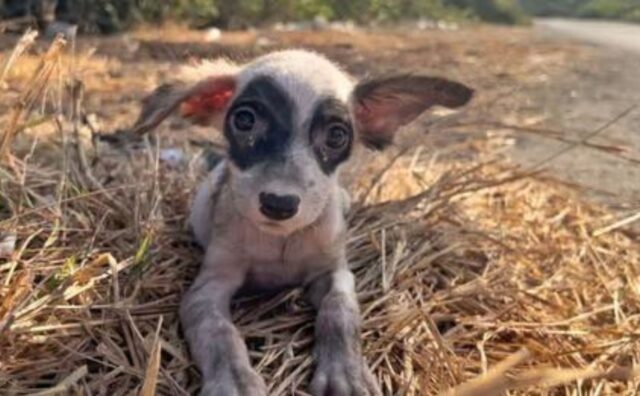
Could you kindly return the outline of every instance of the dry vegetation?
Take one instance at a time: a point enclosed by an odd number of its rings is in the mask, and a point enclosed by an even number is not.
[[[346,175],[359,203],[351,215],[350,257],[357,275],[364,319],[364,347],[386,394],[429,395],[496,395],[500,394],[635,395],[640,387],[636,377],[640,348],[637,341],[640,318],[640,251],[638,235],[624,229],[615,216],[579,198],[580,193],[537,174],[514,167],[493,153],[506,142],[502,135],[458,130],[448,115],[431,126],[435,135],[430,141],[408,134],[411,144],[376,158],[369,152]],[[200,173],[199,149],[188,140],[204,131],[188,129],[189,136],[170,134],[167,128],[135,150],[92,145],[88,138],[97,128],[84,112],[96,112],[101,123],[112,129],[134,120],[134,99],[166,76],[172,66],[141,58],[135,66],[86,49],[72,55],[58,43],[42,55],[33,49],[12,61],[2,93],[4,112],[2,127],[7,151],[0,166],[0,257],[0,369],[0,394],[185,395],[197,390],[198,374],[189,361],[176,316],[178,300],[197,270],[200,252],[192,246],[183,224],[192,189]],[[528,79],[558,70],[572,49],[525,45],[521,30],[492,32],[436,33],[411,41],[413,33],[377,34],[375,46],[358,33],[270,34],[281,45],[304,45],[330,52],[357,73],[394,58],[464,77],[483,91],[479,105],[462,116],[477,121],[487,108],[509,110],[499,99],[514,90],[495,81],[527,83]],[[313,315],[297,290],[236,303],[235,318],[247,340],[254,362],[275,395],[303,394],[312,366],[310,355]],[[178,145],[190,154],[185,162],[172,165],[159,160],[161,147]],[[142,34],[137,50],[156,60],[152,44]],[[250,37],[234,37],[254,49]],[[195,52],[206,44],[183,45]],[[245,57],[259,50],[242,49]]]

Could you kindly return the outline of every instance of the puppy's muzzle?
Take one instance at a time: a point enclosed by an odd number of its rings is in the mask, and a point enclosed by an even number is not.
[[[262,192],[259,196],[261,213],[271,220],[282,221],[292,218],[297,214],[300,201],[299,197],[295,195],[280,195]]]

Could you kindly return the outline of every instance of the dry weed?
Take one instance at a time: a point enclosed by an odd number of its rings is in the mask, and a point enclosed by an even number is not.
[[[565,394],[570,395],[636,395],[640,384],[635,378],[640,352],[638,343],[640,310],[640,248],[637,235],[624,231],[625,219],[615,219],[606,211],[582,201],[573,190],[494,161],[466,163],[447,160],[437,161],[418,148],[399,153],[393,162],[367,164],[351,190],[360,201],[351,215],[350,259],[357,276],[364,320],[364,350],[386,394],[429,395]],[[184,229],[185,213],[198,174],[196,161],[177,168],[159,162],[159,146],[148,142],[144,150],[111,161],[102,153],[84,152],[74,131],[79,120],[59,115],[60,143],[33,143],[31,150],[13,155],[11,164],[0,166],[0,252],[6,253],[0,262],[0,387],[2,394],[134,394],[188,395],[197,389],[198,373],[191,364],[179,328],[176,311],[181,295],[196,272],[201,253],[193,247]],[[303,394],[313,365],[309,353],[312,337],[313,314],[297,290],[237,302],[233,316],[246,337],[254,364],[267,380],[273,395]],[[13,133],[29,120],[22,112],[16,123],[5,128],[4,143],[7,154]],[[45,57],[42,61],[46,71],[55,61]],[[25,91],[25,97],[34,98],[39,91]],[[77,95],[69,99],[79,107]]]

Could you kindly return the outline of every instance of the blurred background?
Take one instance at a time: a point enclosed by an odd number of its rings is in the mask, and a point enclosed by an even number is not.
[[[241,28],[251,26],[263,26],[276,22],[287,22],[313,19],[336,20],[350,20],[360,23],[390,23],[410,19],[423,18],[448,21],[473,20],[509,24],[529,24],[532,16],[556,16],[617,19],[640,22],[640,4],[634,0],[357,0],[353,1],[331,0],[180,0],[155,1],[151,0],[3,0],[1,16],[5,18],[17,18],[32,15],[42,26],[55,19],[79,25],[82,31],[109,33],[122,30],[142,22],[158,23],[168,19],[183,21],[194,27],[215,26],[222,28]]]

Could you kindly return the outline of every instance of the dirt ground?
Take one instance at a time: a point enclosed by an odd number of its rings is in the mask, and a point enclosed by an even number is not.
[[[533,86],[526,105],[517,111],[541,114],[541,123],[563,133],[566,137],[578,140],[586,139],[590,143],[610,148],[610,150],[595,150],[583,144],[547,165],[550,171],[567,180],[574,181],[588,187],[589,195],[618,209],[634,208],[637,212],[640,201],[640,91],[640,81],[637,70],[640,65],[640,48],[628,46],[631,37],[623,32],[640,34],[640,28],[632,25],[599,23],[595,31],[591,30],[593,22],[571,22],[572,31],[554,30],[543,25],[537,28],[534,33],[545,39],[566,42],[565,36],[572,40],[585,39],[582,45],[592,56],[587,60],[577,59],[568,64],[566,70],[560,76]],[[515,148],[515,157],[528,164],[534,163],[545,157],[547,148],[557,149],[553,142],[522,137]],[[611,32],[610,37],[604,34],[607,29]],[[604,33],[596,38],[594,32]]]

